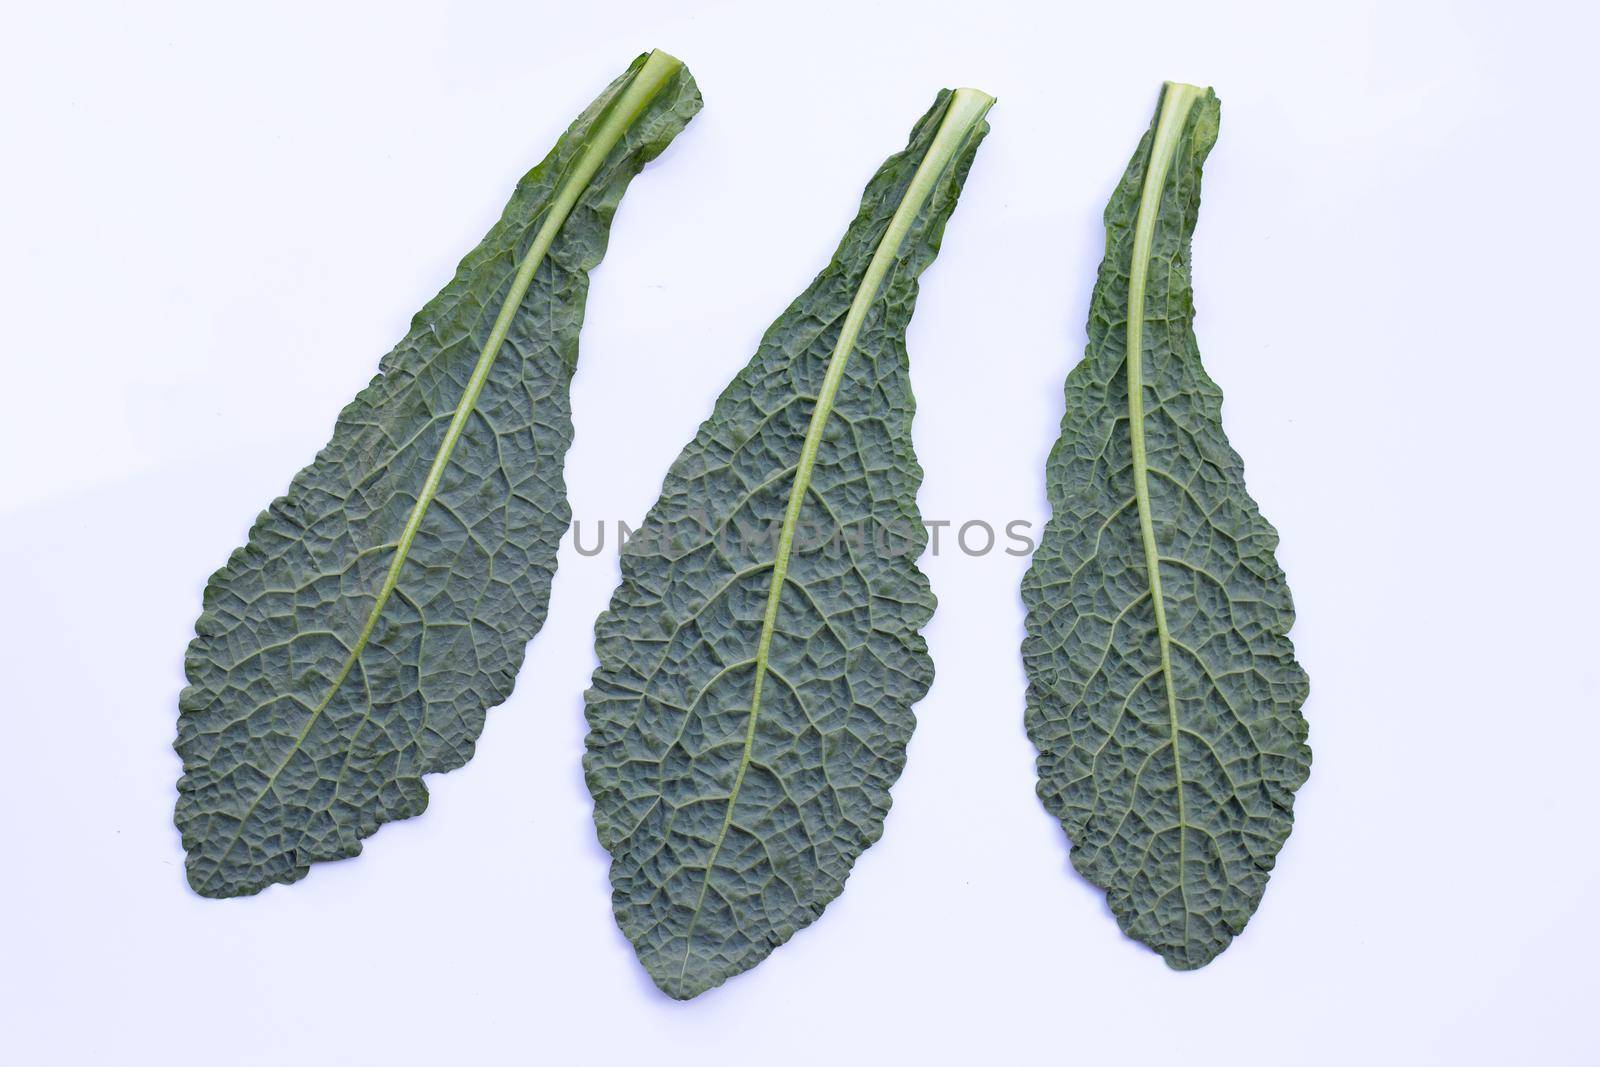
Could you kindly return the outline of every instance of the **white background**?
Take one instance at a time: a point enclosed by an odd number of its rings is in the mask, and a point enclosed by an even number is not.
[[[812,0],[794,4],[221,5],[30,5],[10,16],[0,77],[0,295],[4,732],[0,1048],[11,1063],[956,1063],[1596,1063],[1594,966],[1600,955],[1596,651],[1596,163],[1591,15],[1579,4],[1022,5]],[[593,621],[616,583],[616,559],[563,550],[548,624],[468,768],[430,781],[430,811],[377,833],[363,855],[246,900],[204,901],[187,888],[171,812],[180,763],[171,750],[182,663],[204,580],[327,437],[335,417],[574,114],[637,53],[656,46],[689,62],[707,109],[628,193],[592,288],[574,396],[577,438],[566,468],[578,517],[639,520],[670,462],[769,323],[827,260],[868,177],[944,85],[975,84],[1000,100],[910,331],[927,518],[1042,521],[1042,477],[1103,241],[1099,215],[1168,78],[1215,85],[1225,106],[1196,241],[1198,334],[1254,495],[1275,525],[1301,617],[1292,635],[1309,676],[1313,772],[1261,909],[1231,949],[1204,971],[1180,975],[1118,931],[1100,895],[1069,870],[1063,833],[1036,801],[1023,710],[1019,557],[924,557],[941,607],[927,634],[938,670],[882,840],[859,861],[844,896],[758,969],[687,1005],[657,994],[615,926],[579,766]]]

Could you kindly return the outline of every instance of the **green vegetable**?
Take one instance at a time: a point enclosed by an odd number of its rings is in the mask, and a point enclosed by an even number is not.
[[[668,473],[661,497],[622,554],[622,583],[597,625],[598,668],[586,700],[590,730],[585,766],[600,840],[613,855],[614,911],[652,978],[668,995],[686,1000],[753,966],[817,916],[840,893],[855,858],[879,836],[914,723],[911,707],[931,685],[932,667],[919,631],[931,617],[935,600],[914,561],[926,540],[914,499],[922,474],[912,450],[912,413],[905,338],[921,271],[931,262],[986,124],[989,96],[967,89],[943,92],[912,133],[909,146],[878,170],[833,260],[777,321]]]
[[[428,802],[422,775],[457,768],[471,758],[487,709],[508,697],[527,643],[544,622],[559,540],[570,521],[561,466],[572,436],[569,397],[589,271],[601,260],[613,214],[630,179],[680,132],[701,105],[695,82],[678,60],[659,52],[641,57],[578,118],[544,161],[523,178],[499,222],[461,263],[452,282],[417,314],[407,335],[381,363],[381,372],[340,415],[331,441],[257,520],[248,540],[210,580],[187,657],[176,747],[184,762],[175,819],[184,839],[190,885],[207,897],[239,896],[304,877],[313,862],[351,856],[381,824],[419,814]]]
[[[1190,245],[1198,208],[1202,163],[1216,139],[1221,109],[1212,91],[1168,83],[1158,113],[1106,210],[1107,247],[1090,308],[1088,353],[1067,379],[1063,430],[1048,463],[1047,490],[1054,512],[1022,587],[1027,613],[1028,731],[1038,748],[1039,795],[1073,841],[1072,864],[1103,889],[1123,930],[1161,953],[1174,969],[1199,968],[1225,949],[1257,907],[1274,861],[1291,828],[1293,795],[1310,771],[1302,706],[1308,685],[1286,636],[1294,620],[1290,594],[1274,555],[1279,537],[1245,490],[1242,463],[1222,432],[1220,391],[1203,370],[1193,328]]]

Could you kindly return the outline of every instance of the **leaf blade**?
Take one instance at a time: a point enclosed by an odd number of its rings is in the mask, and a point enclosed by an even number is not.
[[[1293,794],[1310,771],[1301,706],[1308,686],[1287,638],[1294,607],[1274,554],[1278,538],[1244,488],[1242,463],[1222,433],[1220,392],[1204,371],[1194,333],[1189,243],[1197,216],[1201,167],[1216,135],[1220,109],[1211,91],[1168,84],[1157,114],[1106,211],[1107,251],[1091,306],[1088,353],[1067,379],[1067,414],[1047,472],[1053,514],[1022,586],[1027,610],[1028,731],[1039,751],[1039,795],[1073,841],[1073,866],[1103,889],[1123,931],[1153,947],[1176,969],[1201,967],[1221,952],[1250,919],[1292,821]]]
[[[313,862],[353,855],[381,823],[418,814],[427,802],[421,775],[458,767],[470,757],[487,708],[508,696],[526,644],[543,622],[557,543],[569,517],[560,467],[572,435],[568,395],[588,275],[603,253],[609,221],[630,178],[674,138],[700,105],[691,75],[671,56],[655,52],[637,59],[575,122],[544,161],[523,179],[500,221],[461,264],[453,281],[416,316],[406,338],[383,361],[379,374],[341,414],[331,442],[257,521],[247,542],[210,581],[188,656],[176,747],[185,762],[174,819],[183,835],[190,885],[205,896],[237,896],[303,877]]]
[[[878,171],[833,262],[778,320],[670,472],[657,504],[623,554],[623,582],[596,628],[599,666],[586,699],[590,728],[585,765],[601,841],[613,854],[614,911],[655,982],[669,995],[685,1000],[750,967],[815,917],[840,890],[855,857],[878,836],[912,725],[910,706],[926,692],[932,672],[918,631],[932,613],[931,591],[911,561],[925,537],[914,507],[920,472],[909,444],[911,410],[903,342],[919,273],[931,259],[982,132],[989,98],[967,90],[943,94],[912,134],[911,146]],[[807,516],[843,531],[847,513],[877,528],[899,522],[909,545],[904,559],[875,563],[828,548],[797,549],[797,533]],[[717,534],[735,526],[773,533],[771,544],[717,544]],[[851,687],[879,688],[862,704]],[[863,457],[870,451],[884,462],[875,472]]]

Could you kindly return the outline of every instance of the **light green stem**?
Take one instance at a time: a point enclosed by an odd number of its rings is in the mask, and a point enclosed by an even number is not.
[[[1128,404],[1134,490],[1158,643],[1160,667],[1164,679],[1170,720],[1170,742],[1176,785],[1179,843],[1179,884],[1187,924],[1188,908],[1184,878],[1187,819],[1179,747],[1180,728],[1177,699],[1171,665],[1171,636],[1167,621],[1149,491],[1144,419],[1143,338],[1147,284],[1153,241],[1167,176],[1190,111],[1204,91],[1194,86],[1170,82],[1166,85],[1146,167],[1134,233],[1129,280],[1126,344]]]

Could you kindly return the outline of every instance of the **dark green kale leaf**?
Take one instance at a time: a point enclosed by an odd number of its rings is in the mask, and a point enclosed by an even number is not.
[[[453,280],[417,314],[405,339],[382,361],[380,372],[340,415],[331,441],[257,520],[246,543],[211,578],[187,657],[176,748],[184,760],[176,812],[192,888],[209,897],[240,896],[303,877],[314,862],[352,856],[382,823],[418,815],[428,802],[422,775],[455,769],[471,758],[488,709],[509,696],[527,644],[544,622],[559,540],[570,521],[562,467],[572,436],[569,395],[590,271],[603,257],[612,216],[630,180],[681,131],[700,106],[698,90],[683,64],[661,52],[642,56],[577,119],[545,160],[521,180],[501,219],[462,261]]]
[[[908,149],[888,160],[867,187],[860,210],[829,265],[775,323],[666,476],[661,497],[622,554],[622,582],[597,625],[598,668],[586,700],[590,729],[585,766],[600,841],[611,852],[614,913],[652,978],[669,995],[686,1000],[752,967],[817,916],[840,892],[856,858],[879,837],[915,720],[911,709],[931,685],[932,667],[920,632],[935,603],[915,560],[926,540],[915,499],[922,472],[912,450],[912,410],[905,337],[922,270],[933,260],[985,125],[990,98],[973,90],[944,91],[913,131]]]
[[[1309,774],[1306,722],[1299,712],[1309,686],[1286,636],[1294,620],[1290,594],[1274,554],[1279,538],[1246,491],[1241,460],[1226,441],[1220,416],[1221,392],[1204,371],[1193,329],[1190,245],[1198,211],[1202,163],[1216,139],[1221,109],[1213,92],[1169,83],[1157,114],[1105,212],[1108,244],[1090,309],[1088,353],[1066,380],[1066,416],[1046,472],[1053,515],[1022,586],[1027,613],[1028,732],[1038,748],[1039,795],[1071,837],[1073,866],[1103,889],[1123,930],[1161,953],[1174,969],[1200,968],[1225,948],[1253,914],[1292,823],[1293,795]]]

